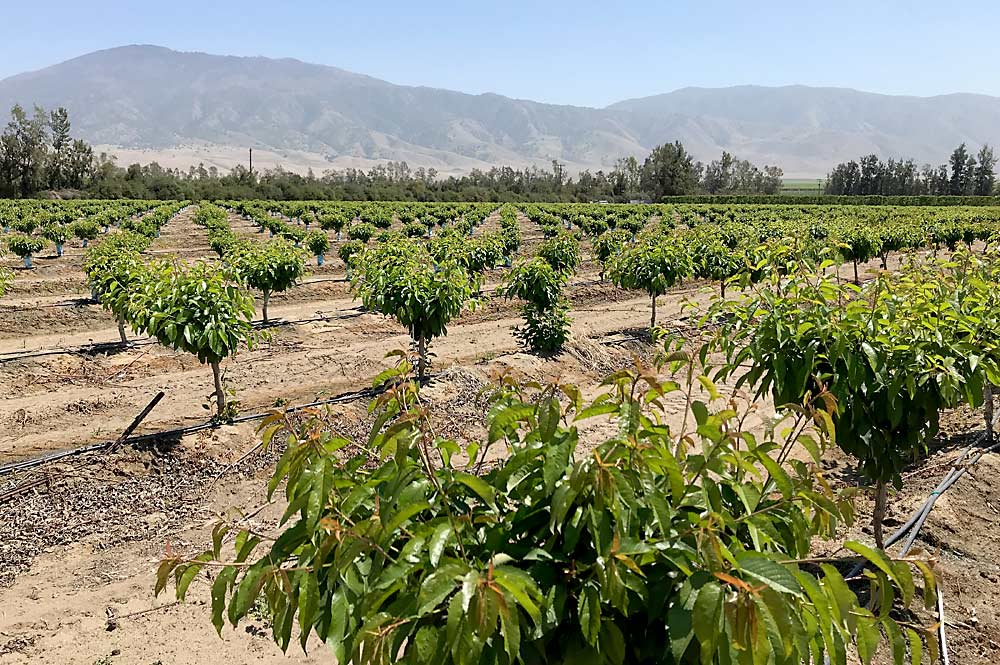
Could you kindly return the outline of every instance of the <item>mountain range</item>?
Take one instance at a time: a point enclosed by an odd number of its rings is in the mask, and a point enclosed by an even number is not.
[[[488,93],[476,95],[427,87],[403,86],[333,67],[286,59],[223,56],[176,51],[156,46],[126,46],[94,52],[39,70],[0,80],[0,106],[67,107],[75,134],[118,156],[120,163],[157,161],[166,166],[186,168],[199,162],[225,169],[247,160],[247,148],[253,148],[256,168],[280,164],[291,170],[367,167],[386,160],[401,160],[449,174],[494,166],[548,166],[557,159],[570,171],[610,169],[618,158],[632,154],[641,159],[658,143],[679,140],[701,161],[713,160],[724,150],[757,164],[782,166],[787,177],[820,178],[836,163],[870,153],[940,165],[958,144],[1000,144],[1000,98],[973,94],[955,94],[931,97],[893,96],[840,88],[739,86],[727,88],[685,88],[664,94],[622,101],[602,109],[541,103]]]

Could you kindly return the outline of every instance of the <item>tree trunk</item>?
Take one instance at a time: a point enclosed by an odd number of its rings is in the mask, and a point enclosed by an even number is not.
[[[224,411],[226,407],[226,397],[221,378],[221,373],[219,361],[212,361],[211,366],[213,374],[215,389],[214,395],[216,399],[217,411],[217,415],[221,415]]]
[[[422,337],[417,339],[417,350],[418,356],[417,375],[418,381],[423,381],[425,377],[427,362],[427,347],[426,340]]]
[[[651,319],[650,330],[655,329],[656,319],[656,295],[651,296],[651,308],[652,310],[651,315]]]
[[[720,294],[722,299],[725,299],[726,293],[726,283],[724,279],[720,283]]]
[[[881,262],[883,270],[887,269],[887,253],[883,253],[881,256]]]
[[[263,323],[267,324],[269,320],[268,317],[268,304],[270,295],[270,291],[266,290],[263,292],[262,309]]]
[[[858,264],[857,259],[854,259],[853,263],[854,275],[854,281],[856,285],[860,284],[858,273]]]
[[[878,481],[876,488],[875,504],[873,512],[873,528],[876,544],[879,549],[884,549],[884,542],[883,523],[887,506],[887,483],[884,481]]]
[[[126,334],[124,322],[120,320],[117,321],[118,330],[120,335],[120,339],[122,344],[128,344],[128,340]]]
[[[987,439],[986,443],[989,445],[993,443],[993,424],[994,414],[993,391],[993,387],[988,381],[984,387],[984,401],[985,423],[985,428]]]

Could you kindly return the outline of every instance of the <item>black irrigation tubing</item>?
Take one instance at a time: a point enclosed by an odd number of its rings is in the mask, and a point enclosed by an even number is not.
[[[907,541],[902,551],[903,556],[909,553],[911,548],[938,498],[947,490],[987,453],[1000,449],[1000,441],[986,448],[982,449],[965,464],[965,460],[987,436],[987,430],[975,437],[964,450],[957,460],[952,463],[952,467],[926,499],[923,505],[915,511],[905,523],[884,541],[884,547],[888,548],[909,534]],[[848,578],[857,576],[866,565],[861,562],[848,574]],[[1000,413],[993,420],[992,427],[994,431],[1000,419]]]
[[[0,466],[0,477],[38,466],[42,464],[88,453],[107,449],[116,443],[134,445],[169,437],[178,437],[227,425],[232,425],[264,419],[277,410],[287,413],[293,413],[315,407],[349,402],[378,396],[387,390],[387,386],[379,386],[339,394],[333,397],[294,406],[241,416],[225,422],[208,422],[141,435],[113,441],[108,441],[50,453]],[[430,374],[423,381],[428,382],[440,374]]]
[[[87,353],[99,353],[118,349],[144,346],[156,343],[155,339],[146,337],[135,339],[123,344],[119,341],[103,342],[67,347],[26,351],[13,351],[0,353],[0,364],[45,356]],[[297,325],[305,323],[340,320],[359,317],[366,312],[359,306],[347,310],[341,314],[289,320],[278,319],[264,323],[260,321],[254,321],[253,328],[260,329]]]
[[[153,338],[138,338],[125,343],[118,341],[102,342],[66,347],[51,348],[26,351],[14,351],[0,353],[0,364],[33,358],[56,355],[79,354],[108,352],[123,348],[139,347],[156,343]]]
[[[1000,441],[980,450],[966,462],[966,460],[976,447],[986,438],[990,431],[995,431],[1000,419],[1000,413],[993,420],[990,428],[977,436],[964,450],[957,460],[952,463],[952,467],[927,498],[922,506],[912,514],[908,521],[884,541],[884,547],[888,548],[909,534],[900,555],[905,557],[911,550],[913,545],[938,498],[958,481],[969,469],[980,461],[986,454],[1000,449]],[[938,635],[942,664],[949,665],[949,660],[945,627],[943,594],[939,584],[937,590]],[[848,573],[848,579],[857,576],[866,565],[863,561]]]
[[[0,364],[45,356],[84,353],[97,353],[119,349],[123,347],[143,346],[155,343],[152,338],[138,338],[125,344],[119,341],[103,342],[67,347],[50,348],[27,351],[16,351],[0,352]],[[359,317],[367,312],[358,306],[346,310],[343,314],[289,320],[279,319],[265,324],[259,321],[254,323],[254,328],[263,329],[308,323],[339,320]],[[600,279],[569,283],[566,288],[576,288],[608,283]],[[478,295],[487,295],[496,293],[500,286],[478,290]],[[340,281],[339,277],[325,281]]]
[[[25,306],[0,306],[0,313],[13,313],[33,311],[39,309],[64,308],[80,308],[100,304],[90,296],[81,296],[81,297],[56,303]]]

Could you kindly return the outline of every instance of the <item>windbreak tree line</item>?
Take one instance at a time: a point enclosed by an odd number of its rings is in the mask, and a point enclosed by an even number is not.
[[[826,178],[825,193],[829,195],[867,196],[876,195],[903,196],[997,196],[997,185],[995,175],[997,160],[992,147],[984,144],[976,155],[970,154],[964,142],[952,152],[947,164],[918,166],[912,159],[883,161],[875,154],[837,165]]]
[[[577,201],[657,199],[665,195],[692,194],[717,188],[719,180],[710,173],[722,173],[693,160],[679,143],[660,145],[642,163],[633,156],[623,156],[611,170],[584,171],[574,178],[568,175],[564,164],[554,160],[550,169],[499,166],[461,176],[442,177],[434,168],[411,168],[404,162],[393,162],[368,169],[330,170],[321,176],[296,174],[279,168],[261,172],[238,165],[228,172],[198,164],[185,169],[164,168],[156,162],[119,167],[111,156],[97,153],[86,141],[72,138],[70,117],[63,107],[49,113],[37,106],[31,112],[14,105],[8,124],[0,136],[0,196],[30,197],[46,190],[81,190],[97,198],[219,200],[256,199],[291,200],[527,201]],[[736,161],[732,174],[726,180],[726,192],[773,194],[775,179],[780,183],[781,168],[774,167],[759,168],[745,161]],[[719,163],[728,164],[734,160],[725,152]],[[325,215],[318,223],[337,223]]]

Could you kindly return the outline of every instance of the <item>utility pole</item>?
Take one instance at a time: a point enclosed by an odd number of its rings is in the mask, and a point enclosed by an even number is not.
[[[249,171],[252,176],[253,169],[252,162],[252,148],[249,148]]]

